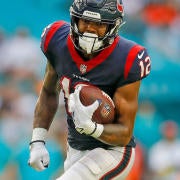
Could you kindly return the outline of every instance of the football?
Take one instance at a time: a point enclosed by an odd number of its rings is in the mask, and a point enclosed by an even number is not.
[[[94,113],[92,119],[94,121],[98,123],[103,124],[112,123],[114,119],[115,113],[115,106],[113,102],[113,101],[110,96],[103,91],[97,87],[92,85],[83,85],[80,92],[80,100],[83,105],[87,106],[92,104],[96,100],[100,100],[101,103],[100,104],[98,108]]]

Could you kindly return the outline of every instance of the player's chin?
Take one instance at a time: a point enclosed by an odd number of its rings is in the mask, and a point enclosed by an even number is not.
[[[92,56],[98,54],[98,51],[95,51],[91,50],[91,52],[87,52],[87,50],[80,48],[79,50],[82,55],[83,53],[83,56],[87,57]]]

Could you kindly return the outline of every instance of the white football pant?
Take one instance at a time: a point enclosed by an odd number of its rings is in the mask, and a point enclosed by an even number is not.
[[[107,150],[102,148],[98,148],[91,150],[82,151],[76,150],[72,148],[68,146],[67,157],[64,164],[65,173],[60,177],[56,179],[58,180],[124,180],[130,171],[133,165],[135,156],[135,150],[134,148],[126,147],[114,147],[110,149]]]

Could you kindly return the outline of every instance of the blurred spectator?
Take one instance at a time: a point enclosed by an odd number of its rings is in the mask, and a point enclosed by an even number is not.
[[[123,3],[125,11],[126,16],[133,18],[133,16],[138,16],[142,10],[143,10],[147,3],[145,0],[136,0],[138,1],[133,1],[130,3],[127,1],[123,1]]]
[[[35,93],[31,92],[22,93],[19,89],[17,85],[10,82],[0,88],[1,96],[2,103],[0,111],[0,119],[1,117],[0,126],[0,134],[8,144],[12,147],[17,145],[23,141],[26,135],[30,132],[33,115],[34,108],[36,101],[36,97]]]
[[[120,33],[123,33],[123,35],[140,43],[145,43],[143,42],[144,38],[144,32],[146,28],[146,26],[144,22],[142,21],[141,16],[143,10],[146,5],[146,1],[142,0],[138,0],[134,1],[130,1],[132,2],[130,4],[129,1],[123,1],[125,13],[125,21],[126,23],[124,27],[122,28]],[[127,22],[126,20],[127,18]]]
[[[38,41],[30,35],[28,28],[22,27],[24,28],[21,27],[17,28],[16,34],[8,39],[2,48],[2,52],[0,55],[1,63],[0,72],[5,74],[6,75],[10,76],[10,79],[17,80],[22,80],[27,79],[31,80],[36,79],[39,75],[39,67],[42,63],[42,54],[39,47],[39,41]]]
[[[179,19],[180,13],[180,5],[179,0],[165,0],[163,1],[151,2],[144,8],[142,16],[144,21],[148,27],[145,32],[145,39],[146,43],[153,47],[155,47],[160,52],[164,54],[168,57],[170,61],[179,61],[179,55],[180,57],[179,50],[180,40],[179,29],[180,23]]]
[[[176,138],[178,137],[178,127],[176,123],[174,121],[170,120],[171,121],[165,121],[162,126],[162,133],[163,137],[160,141],[153,145],[154,146],[150,149],[149,156],[149,167],[152,172],[153,177],[152,180],[179,180],[180,178],[180,139]]]
[[[178,12],[177,11],[175,4],[174,5],[173,0],[166,0],[160,3],[149,3],[144,9],[143,18],[146,23],[150,26],[166,26],[170,25],[170,24],[174,19],[176,17]]]

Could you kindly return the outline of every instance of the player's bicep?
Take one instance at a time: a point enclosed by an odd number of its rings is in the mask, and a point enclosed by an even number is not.
[[[124,86],[118,88],[115,93],[113,99],[116,108],[117,120],[118,122],[122,124],[126,125],[130,128],[133,128],[133,124],[137,110],[138,106],[138,96],[140,84],[140,81],[136,81],[136,82],[128,84]]]
[[[49,62],[48,60],[47,62],[46,69],[43,83],[43,87],[47,92],[51,93],[55,93],[60,91],[60,88],[58,80],[58,76],[56,72],[52,66]]]

